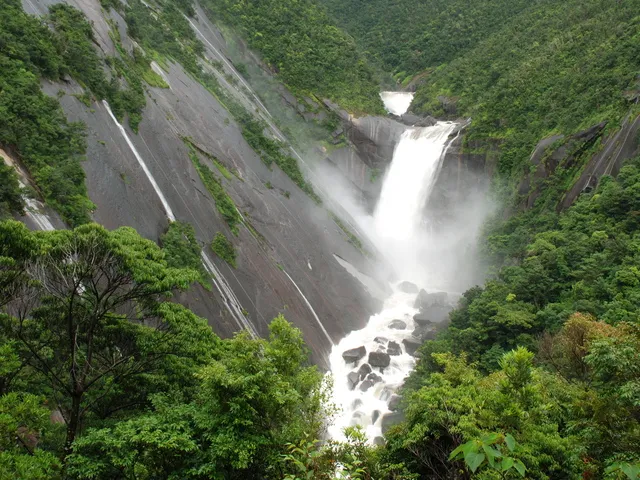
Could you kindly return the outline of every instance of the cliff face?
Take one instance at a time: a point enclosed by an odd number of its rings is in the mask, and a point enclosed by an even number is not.
[[[167,210],[140,162],[144,162],[176,219],[193,225],[198,239],[242,308],[245,315],[259,334],[266,335],[268,322],[280,312],[301,329],[317,363],[323,366],[330,346],[348,332],[363,325],[377,304],[359,282],[336,261],[334,253],[362,271],[369,270],[368,260],[353,246],[325,208],[317,205],[277,167],[268,168],[244,140],[240,128],[221,103],[177,64],[171,64],[162,74],[170,88],[147,88],[143,118],[137,135],[124,126],[131,145],[102,102],[93,102],[88,108],[74,96],[84,90],[72,80],[64,84],[45,83],[42,88],[53,97],[61,90],[66,94],[59,99],[70,121],[83,121],[87,127],[87,161],[83,164],[90,198],[97,206],[92,218],[108,228],[131,225],[144,237],[157,241],[168,225]],[[220,180],[245,221],[235,237],[216,209],[215,202],[195,169],[184,141],[186,137],[201,151],[200,160],[217,173],[216,167],[207,157],[214,157],[234,175],[229,179],[219,175]],[[217,333],[228,337],[240,328],[226,306],[229,292],[209,291],[195,285],[189,292],[179,295],[177,299],[208,320]],[[79,0],[71,4],[81,9],[93,22],[98,46],[107,56],[116,51],[109,35],[109,18],[118,26],[124,47],[134,43],[127,35],[123,19],[114,11],[105,14],[97,0]],[[226,59],[222,36],[201,12],[193,22],[205,44],[207,57],[212,61]],[[238,250],[237,270],[214,255],[208,246],[218,230],[224,232]],[[234,97],[254,111],[260,110],[259,100],[248,90],[223,79],[237,74],[231,64],[225,62],[224,71],[218,74],[222,83]],[[49,0],[26,0],[24,7],[30,14],[45,14]],[[271,135],[278,136],[279,132],[274,125]]]

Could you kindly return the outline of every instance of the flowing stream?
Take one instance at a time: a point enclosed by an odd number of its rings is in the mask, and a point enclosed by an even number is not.
[[[418,293],[416,286],[407,287],[399,283],[391,286],[393,292],[385,301],[382,311],[370,318],[365,328],[350,333],[333,348],[330,355],[331,374],[333,378],[333,401],[341,411],[329,429],[329,435],[335,439],[342,439],[344,427],[359,425],[363,428],[369,441],[380,441],[383,423],[394,415],[389,407],[389,402],[394,403],[398,397],[394,394],[415,365],[415,360],[408,350],[414,350],[419,342],[412,336],[417,325],[412,317],[419,311],[414,306]],[[457,125],[447,122],[440,122],[431,127],[407,129],[396,147],[391,165],[384,181],[380,198],[371,222],[373,231],[370,236],[398,274],[401,280],[408,280],[428,290],[438,287],[432,283],[426,285],[424,272],[433,266],[421,264],[415,255],[416,245],[423,243],[423,233],[427,227],[423,218],[423,211],[438,175],[449,137]]]

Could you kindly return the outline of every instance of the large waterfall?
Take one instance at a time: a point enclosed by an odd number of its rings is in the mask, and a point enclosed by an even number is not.
[[[332,438],[341,439],[344,427],[360,425],[371,442],[382,435],[382,423],[392,415],[389,401],[393,405],[397,399],[395,392],[416,363],[411,354],[419,343],[413,332],[421,327],[412,318],[419,312],[414,306],[419,291],[414,284],[399,283],[392,285],[393,293],[384,303],[382,311],[370,318],[365,328],[352,332],[333,348],[329,358],[333,380],[334,403],[341,410],[328,432]],[[429,271],[435,266],[420,263],[419,252],[425,248],[428,226],[423,217],[424,207],[435,183],[450,135],[456,124],[440,122],[432,127],[407,129],[395,150],[393,160],[384,182],[381,195],[371,225],[371,238],[393,268],[401,280],[408,280],[428,290],[440,287],[429,282]]]

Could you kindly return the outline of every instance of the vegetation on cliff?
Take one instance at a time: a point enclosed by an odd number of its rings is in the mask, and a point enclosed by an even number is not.
[[[218,339],[204,320],[169,300],[173,291],[186,288],[198,275],[194,270],[170,267],[161,248],[126,227],[110,232],[92,223],[69,231],[31,232],[15,221],[0,222],[0,447],[0,478],[44,479],[209,478],[282,478],[287,442],[300,442],[308,435],[317,435],[323,419],[321,373],[309,365],[301,334],[280,316],[271,323],[269,340],[253,340],[245,333],[227,341]]]
[[[371,69],[360,54],[353,39],[333,24],[322,8],[312,1],[274,0],[259,2],[239,2],[231,0],[207,0],[203,5],[217,18],[221,18],[228,24],[236,27],[243,33],[250,46],[260,51],[266,61],[286,85],[299,95],[312,95],[321,99],[328,98],[351,112],[360,113],[383,113],[383,107],[378,95],[378,86]]]

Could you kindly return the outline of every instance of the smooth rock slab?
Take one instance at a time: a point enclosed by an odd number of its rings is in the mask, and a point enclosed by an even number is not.
[[[366,348],[363,346],[351,349],[343,352],[342,357],[346,363],[356,363],[366,355]]]
[[[373,367],[386,368],[390,363],[390,358],[389,354],[381,352],[370,352],[368,359],[368,363]]]

